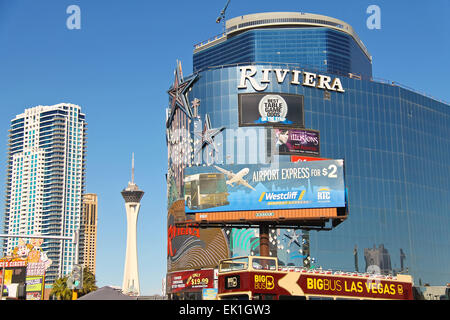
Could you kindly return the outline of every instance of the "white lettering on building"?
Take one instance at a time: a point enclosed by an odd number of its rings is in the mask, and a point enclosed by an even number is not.
[[[329,76],[322,75],[304,71],[284,69],[262,69],[261,72],[262,76],[259,81],[256,79],[257,71],[256,66],[244,66],[239,68],[241,73],[238,89],[247,89],[247,84],[249,81],[254,90],[259,91],[263,91],[267,89],[268,85],[271,81],[269,75],[270,73],[274,74],[277,82],[282,84],[286,79],[288,74],[291,73],[291,85],[301,85],[330,91],[334,91],[344,93],[345,91],[339,78],[333,78]],[[304,79],[299,79],[301,74]]]

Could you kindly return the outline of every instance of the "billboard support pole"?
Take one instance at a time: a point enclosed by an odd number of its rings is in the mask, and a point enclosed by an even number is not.
[[[260,256],[267,256],[267,258],[270,254],[269,243],[269,225],[263,223],[259,225],[260,249]]]

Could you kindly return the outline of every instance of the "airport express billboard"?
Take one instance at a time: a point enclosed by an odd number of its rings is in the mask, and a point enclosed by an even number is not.
[[[247,210],[307,209],[318,208],[337,208],[346,206],[346,201],[344,171],[344,160],[324,160],[307,162],[266,164],[228,165],[220,165],[189,167],[185,169],[184,187],[185,213],[238,211]]]

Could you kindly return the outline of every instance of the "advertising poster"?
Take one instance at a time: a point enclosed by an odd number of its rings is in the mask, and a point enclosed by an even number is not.
[[[206,288],[208,289],[203,289],[202,294],[202,299],[205,300],[215,300],[217,299],[218,289],[216,288]]]
[[[13,270],[9,269],[9,270],[7,269],[5,270],[4,283],[2,284],[7,285],[8,285],[12,283],[12,280]]]
[[[320,156],[320,138],[319,131],[303,129],[275,128],[273,129],[272,144],[272,153],[283,155],[291,155]]]
[[[304,127],[303,102],[305,98],[301,95],[288,94],[280,93],[247,93],[238,95],[239,109],[239,126],[243,127],[244,126],[289,126]]]
[[[185,186],[184,190],[185,208],[186,213],[255,210],[330,208],[346,207],[344,171],[344,160],[325,160],[320,161],[304,162],[250,165],[222,165],[191,167],[185,169]]]
[[[229,251],[227,238],[224,232],[221,228],[200,228],[187,224],[184,226],[177,225],[177,222],[188,221],[184,209],[185,203],[183,199],[173,203],[169,209],[167,222],[168,226],[167,235],[167,268],[168,272],[193,269],[198,269],[217,266],[220,260],[225,259],[229,257]]]
[[[175,272],[168,275],[168,287],[173,294],[179,291],[188,291],[191,289],[197,289],[214,288],[214,269],[208,269],[206,270],[187,271],[181,272]]]
[[[31,262],[33,263],[28,263],[27,267],[26,288],[26,300],[41,300],[43,295],[44,285],[44,280],[46,269],[46,264],[43,262]]]
[[[26,279],[26,300],[41,300],[44,287],[44,276],[27,276]]]
[[[25,283],[26,271],[26,267],[18,266],[11,266],[7,269],[5,269],[3,288],[3,296],[6,297],[18,298],[18,289],[20,285],[24,285]],[[13,265],[15,263],[10,263]]]
[[[0,268],[7,268],[5,271],[5,282],[4,295],[17,298],[17,286],[25,286],[26,297],[18,297],[22,299],[25,298],[28,300],[41,300],[43,295],[45,272],[52,262],[48,257],[46,253],[42,250],[41,246],[44,240],[42,239],[30,239],[28,243],[25,239],[19,239],[18,246],[14,248],[11,254],[0,259]]]

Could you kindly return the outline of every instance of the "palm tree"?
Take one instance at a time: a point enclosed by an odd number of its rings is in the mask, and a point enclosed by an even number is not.
[[[67,286],[67,281],[68,277],[66,276],[67,277],[60,278],[55,281],[52,288],[51,295],[55,295],[58,300],[71,300],[72,298],[72,290],[70,290]]]
[[[85,267],[83,271],[83,287],[82,289],[78,291],[78,297],[80,297],[84,295],[93,291],[97,290],[98,288],[96,285],[96,281],[95,276],[89,269]]]
[[[72,300],[73,291],[67,287],[68,275],[67,277],[60,278],[55,281],[50,295],[54,295],[59,300]],[[95,275],[88,270],[88,268],[84,268],[83,273],[83,288],[80,290],[78,290],[78,298],[90,292],[99,289],[96,285]]]

